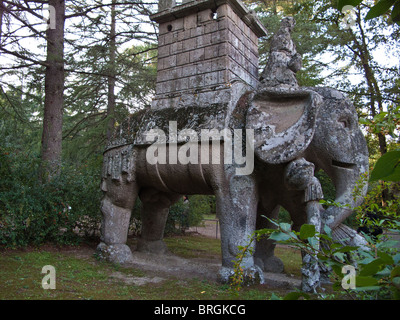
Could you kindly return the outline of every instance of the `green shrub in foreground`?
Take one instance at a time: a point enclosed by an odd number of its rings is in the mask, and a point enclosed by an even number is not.
[[[9,247],[21,247],[29,245],[38,245],[48,242],[59,244],[76,244],[82,239],[77,232],[78,230],[84,234],[93,233],[98,227],[101,217],[99,210],[100,196],[98,166],[86,164],[78,168],[67,166],[62,168],[60,176],[55,178],[51,182],[39,183],[39,170],[40,160],[27,154],[14,152],[0,147],[0,244]]]

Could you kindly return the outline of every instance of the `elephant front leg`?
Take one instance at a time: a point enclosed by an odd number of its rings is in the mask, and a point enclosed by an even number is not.
[[[237,262],[238,256],[241,252],[240,246],[245,246],[250,245],[245,255],[241,257],[240,266],[243,271],[243,284],[249,285],[255,283],[263,283],[264,281],[262,270],[254,264],[253,254],[255,245],[251,238],[255,229],[257,202],[257,194],[254,180],[249,176],[236,176],[231,179],[228,187],[220,189],[217,193],[217,212],[220,223],[221,235],[222,267],[219,274],[219,278],[222,283],[230,283],[235,271],[235,262]]]
[[[142,202],[141,217],[142,224],[141,235],[138,240],[137,251],[159,254],[163,254],[167,252],[167,248],[163,240],[165,227],[169,211],[169,207],[179,199],[180,195],[172,194],[161,192],[155,189],[150,188],[141,191],[140,198]]]
[[[316,232],[320,232],[321,222],[320,207],[319,200],[323,198],[322,188],[318,179],[314,175],[314,165],[302,158],[293,161],[288,164],[285,173],[285,182],[290,190],[302,190],[304,197],[301,206],[305,206],[306,223],[314,226]],[[303,291],[316,293],[317,288],[320,286],[320,270],[317,255],[320,248],[319,240],[309,243],[311,249],[307,252],[302,251],[302,266],[301,270],[302,274],[302,282],[301,287]]]
[[[302,274],[302,278],[301,289],[305,292],[311,292],[316,293],[316,289],[320,286],[321,277],[320,272],[320,268],[317,256],[320,246],[319,242],[309,243],[312,248],[312,252],[302,252],[302,266],[301,270]],[[315,226],[316,232],[320,232],[321,219],[320,216],[320,207],[318,199],[310,201],[306,204],[307,223]]]
[[[103,217],[101,231],[101,242],[97,248],[97,253],[100,257],[112,262],[121,264],[131,262],[133,258],[130,248],[126,244],[128,233],[131,212],[137,196],[136,184],[132,182],[118,181],[113,181],[110,179],[103,181],[102,188],[105,193],[104,197],[101,203],[101,210]]]

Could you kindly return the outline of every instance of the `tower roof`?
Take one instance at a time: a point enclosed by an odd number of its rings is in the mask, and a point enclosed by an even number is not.
[[[262,37],[267,35],[267,31],[263,25],[256,16],[247,9],[243,3],[239,0],[194,0],[192,1],[186,2],[171,7],[156,13],[150,16],[150,19],[158,23],[163,23],[187,16],[188,15],[207,9],[216,10],[220,5],[225,4],[229,4],[237,15],[246,23],[256,35],[258,37]]]

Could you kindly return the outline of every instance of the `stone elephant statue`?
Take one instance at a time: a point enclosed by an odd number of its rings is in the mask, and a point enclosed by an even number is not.
[[[104,195],[101,205],[103,217],[101,240],[98,249],[102,256],[112,261],[122,263],[132,259],[131,250],[126,244],[131,211],[138,196],[142,203],[142,228],[137,250],[162,254],[166,251],[163,236],[169,207],[184,194],[215,194],[217,213],[220,223],[222,256],[221,281],[228,281],[233,271],[234,261],[239,251],[238,246],[247,244],[255,229],[268,227],[268,220],[261,216],[276,218],[279,206],[285,207],[290,213],[295,229],[310,221],[307,211],[307,202],[322,198],[319,182],[314,175],[315,170],[323,169],[331,178],[336,188],[337,202],[355,207],[361,199],[353,200],[352,191],[360,176],[368,171],[368,155],[366,143],[358,126],[357,115],[352,103],[338,91],[327,88],[305,88],[289,90],[274,90],[262,87],[254,92],[245,92],[231,111],[226,105],[215,104],[156,110],[146,110],[132,116],[117,128],[105,151],[101,185]],[[274,244],[268,240],[263,240],[254,245],[254,255],[248,254],[242,262],[245,273],[253,279],[263,280],[263,271],[280,269],[281,263],[273,256]],[[341,222],[351,213],[351,209],[330,208],[326,210],[319,209],[322,221],[333,229],[342,228]]]
[[[318,210],[321,218],[318,230],[323,230],[323,225],[328,225],[332,230],[334,240],[344,242],[349,245],[363,246],[367,243],[357,232],[341,223],[353,212],[352,208],[360,205],[363,201],[368,187],[367,178],[369,166],[367,145],[364,137],[358,125],[358,119],[356,111],[351,101],[338,91],[330,88],[309,88],[309,90],[318,94],[322,99],[317,113],[309,116],[310,121],[315,121],[315,126],[309,143],[305,148],[302,140],[306,135],[288,134],[286,130],[282,137],[292,137],[287,143],[271,145],[262,143],[254,148],[257,159],[276,164],[262,167],[262,173],[256,175],[260,179],[266,178],[277,183],[263,183],[259,180],[259,191],[261,195],[257,215],[256,229],[269,228],[274,228],[263,216],[277,219],[280,206],[284,207],[290,214],[293,224],[292,228],[298,231],[303,224],[312,223],[307,215],[307,201],[322,199],[319,183],[314,177],[306,180],[308,185],[300,184],[289,175],[288,168],[303,177],[299,180],[304,180],[304,174],[312,175],[320,169],[324,170],[331,179],[335,187],[336,195],[335,202],[341,206],[332,206],[325,210],[322,206],[318,204]],[[274,242],[264,239],[257,243],[255,254],[255,261],[264,271],[279,272],[283,271],[283,263],[274,256]],[[269,110],[261,92],[255,99],[249,113],[254,113],[254,116],[248,114],[247,125],[252,124],[257,127],[261,118],[260,109]],[[261,141],[262,137],[268,142],[267,133],[261,132],[255,135],[255,140]],[[284,122],[287,117],[282,114],[282,118],[275,121],[279,126],[285,126]],[[356,186],[359,190],[357,196],[353,193]],[[298,105],[293,104],[290,108],[298,109]],[[304,168],[312,171],[304,173]],[[270,112],[265,117],[271,117]],[[281,102],[287,104],[286,99]]]

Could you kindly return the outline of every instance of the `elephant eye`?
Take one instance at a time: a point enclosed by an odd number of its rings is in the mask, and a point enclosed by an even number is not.
[[[350,128],[351,124],[351,120],[345,117],[341,118],[339,118],[338,123],[339,123],[341,127],[346,128]]]

